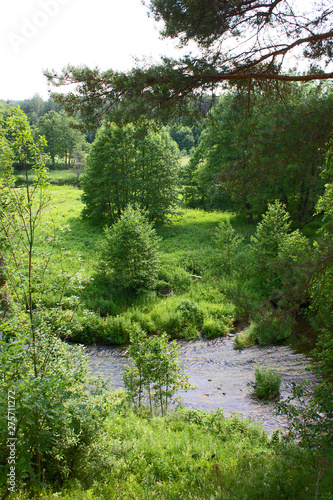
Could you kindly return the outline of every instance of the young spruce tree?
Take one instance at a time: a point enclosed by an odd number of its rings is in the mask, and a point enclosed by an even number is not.
[[[159,262],[157,247],[159,240],[151,223],[146,218],[144,212],[139,209],[135,209],[129,205],[124,211],[120,220],[110,228],[105,230],[106,238],[102,254],[100,267],[105,274],[110,277],[114,285],[119,289],[131,294],[136,294],[140,292],[152,290],[156,285]]]

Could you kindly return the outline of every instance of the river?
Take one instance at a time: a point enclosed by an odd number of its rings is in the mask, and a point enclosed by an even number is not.
[[[223,409],[224,415],[228,417],[236,413],[253,421],[262,423],[262,427],[270,433],[279,428],[283,430],[286,424],[284,417],[275,413],[276,403],[265,404],[260,403],[251,397],[252,388],[250,384],[254,379],[255,366],[265,367],[277,371],[281,377],[281,399],[286,399],[291,393],[291,387],[293,382],[297,384],[307,379],[314,385],[315,378],[312,372],[308,370],[309,364],[309,358],[304,354],[297,352],[289,346],[274,346],[262,347],[254,346],[240,351],[233,348],[233,335],[212,340],[201,340],[189,342],[180,342],[180,360],[185,367],[185,371],[190,377],[190,383],[198,387],[187,392],[180,392],[185,406],[189,408],[213,411],[219,408]],[[86,351],[89,356],[91,366],[94,372],[99,373],[105,378],[109,378],[110,390],[123,387],[122,375],[124,367],[129,362],[126,348],[115,348],[103,346],[88,347]]]

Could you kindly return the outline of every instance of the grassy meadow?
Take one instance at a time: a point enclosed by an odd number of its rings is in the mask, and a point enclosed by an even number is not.
[[[127,297],[114,290],[98,271],[100,245],[104,237],[103,227],[94,226],[80,216],[83,208],[80,188],[68,185],[57,186],[53,184],[50,188],[51,204],[44,217],[46,225],[55,227],[53,240],[61,237],[61,242],[53,251],[54,272],[64,270],[69,273],[80,272],[92,278],[83,293],[81,304],[74,318],[71,329],[71,340],[87,343],[120,344],[128,342],[132,322],[139,323],[149,334],[164,330],[173,338],[195,339],[200,337],[199,330],[208,338],[224,335],[232,329],[236,318],[234,306],[221,291],[228,273],[221,264],[221,260],[216,250],[215,235],[216,228],[221,221],[229,219],[247,242],[253,229],[230,213],[208,212],[198,209],[179,208],[166,225],[155,227],[159,238],[160,269],[158,290],[172,290],[172,296],[161,296],[155,291],[132,297]],[[37,247],[40,252],[49,251],[43,238]],[[68,251],[72,256],[72,260],[68,258]],[[58,174],[52,171],[51,176]]]

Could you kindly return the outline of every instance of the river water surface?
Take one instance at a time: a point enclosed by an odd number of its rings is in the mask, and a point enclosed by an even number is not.
[[[185,406],[189,408],[213,411],[219,408],[223,410],[226,417],[236,413],[257,422],[261,422],[264,429],[272,433],[276,428],[284,429],[286,422],[282,416],[275,413],[276,403],[264,404],[260,403],[251,397],[252,388],[250,384],[254,379],[255,366],[265,367],[277,371],[281,377],[281,399],[286,399],[291,393],[292,382],[298,384],[302,381],[308,379],[314,385],[315,377],[308,369],[310,360],[304,354],[298,353],[289,346],[274,346],[262,347],[254,346],[240,351],[233,348],[234,340],[232,335],[212,340],[201,340],[190,342],[180,342],[180,359],[185,367],[185,371],[190,377],[190,383],[198,387],[187,392],[180,392]],[[104,378],[109,378],[110,389],[123,388],[122,374],[125,365],[129,363],[127,348],[100,347],[88,347],[86,351],[89,356],[91,366],[94,372],[99,372]]]

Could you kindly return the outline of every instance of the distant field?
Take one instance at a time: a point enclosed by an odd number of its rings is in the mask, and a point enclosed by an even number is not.
[[[75,184],[78,182],[77,173],[75,169],[71,169],[51,170],[49,168],[48,173],[49,180],[51,184],[60,184],[58,185],[67,184]],[[24,173],[17,171],[15,173],[16,183],[25,183],[26,181]],[[32,180],[35,176],[29,171],[29,179]]]

